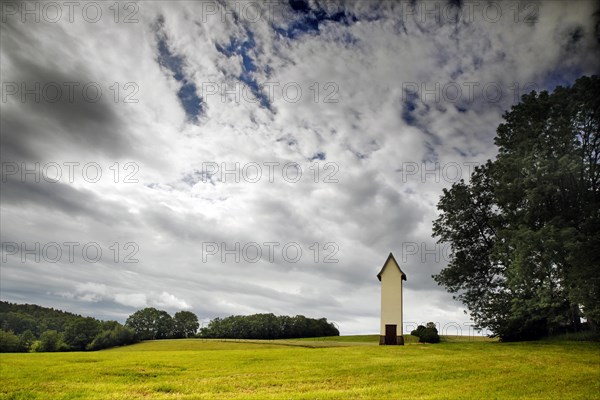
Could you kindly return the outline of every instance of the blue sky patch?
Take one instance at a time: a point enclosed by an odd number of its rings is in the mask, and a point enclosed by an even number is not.
[[[312,156],[310,160],[312,161],[316,160],[320,160],[322,161],[326,160],[326,153],[322,152],[317,152],[316,154]]]
[[[418,99],[418,95],[410,92],[405,92],[406,94],[402,104],[402,119],[409,125],[415,125],[416,119],[413,114],[416,109],[415,99]]]
[[[237,78],[249,88],[255,98],[260,102],[261,106],[270,110],[271,110],[271,105],[268,96],[264,93],[253,75],[258,69],[253,58],[252,53],[256,45],[253,32],[246,28],[246,38],[241,41],[233,36],[227,45],[215,44],[216,49],[222,54],[228,57],[239,55],[242,59],[242,72]]]
[[[203,111],[202,99],[198,94],[198,90],[195,84],[186,77],[183,66],[186,60],[181,56],[173,53],[169,47],[165,33],[157,32],[158,44],[157,46],[159,51],[158,62],[161,66],[171,72],[173,77],[183,86],[178,90],[177,95],[189,121],[197,121]],[[160,18],[158,22],[159,30],[163,25],[164,19]]]
[[[346,26],[350,25],[358,21],[357,17],[351,13],[346,11],[340,11],[330,14],[317,4],[314,10],[306,0],[290,0],[289,5],[297,19],[289,23],[287,27],[272,26],[274,30],[281,35],[290,39],[295,39],[305,34],[318,34],[320,31],[320,25],[328,21],[339,23]]]

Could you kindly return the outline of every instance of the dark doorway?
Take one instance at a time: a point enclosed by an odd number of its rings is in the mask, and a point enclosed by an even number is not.
[[[386,323],[385,328],[385,345],[396,345],[397,343],[397,325],[387,325]]]

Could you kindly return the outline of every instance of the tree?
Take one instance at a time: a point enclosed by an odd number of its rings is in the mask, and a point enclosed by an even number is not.
[[[19,337],[12,332],[13,331],[8,331],[0,330],[0,352],[4,353],[7,352],[18,352],[22,351],[20,344]]]
[[[173,329],[173,336],[176,338],[184,338],[191,337],[195,334],[199,327],[198,317],[193,312],[187,311],[180,311],[174,314],[173,321],[174,328]]]
[[[102,321],[100,322],[102,331],[108,330],[108,331],[112,330],[121,325],[119,322],[112,320],[108,320],[110,321]]]
[[[158,310],[151,308],[145,308],[137,311],[128,317],[126,321],[126,325],[134,330],[137,338],[140,340],[145,340],[154,339],[155,335],[155,316],[158,312]]]
[[[442,242],[451,243],[452,255],[447,267],[433,277],[468,307],[473,318],[480,327],[487,327],[504,340],[534,339],[552,333],[579,329],[580,311],[594,327],[600,319],[600,231],[600,134],[600,99],[600,79],[596,76],[579,78],[571,88],[557,87],[552,94],[546,92],[525,94],[520,103],[504,114],[505,122],[498,127],[495,142],[498,147],[498,157],[475,170],[468,184],[462,181],[445,190],[438,204],[440,215],[434,223],[433,234]]]
[[[126,320],[126,326],[130,327],[135,331],[137,339],[141,340],[164,339],[172,336],[173,328],[173,320],[167,312],[153,308],[144,308],[144,309],[137,311]]]
[[[28,315],[21,312],[10,311],[5,313],[0,313],[0,324],[2,328],[6,331],[12,331],[16,334],[20,334],[28,330],[35,331],[37,325],[35,319]]]
[[[42,333],[40,337],[40,344],[36,351],[43,352],[48,352],[65,351],[70,348],[65,344],[61,334],[54,330],[49,330]]]
[[[165,311],[160,311],[156,320],[156,334],[155,339],[164,339],[172,337],[174,325],[172,317]]]
[[[65,325],[64,338],[65,343],[75,350],[83,351],[89,343],[91,343],[94,338],[100,331],[101,324],[95,319],[90,317],[80,318],[70,321]]]
[[[99,350],[107,348],[135,343],[135,331],[128,327],[124,327],[119,324],[111,324],[112,328],[110,329],[104,330],[97,335],[86,347],[87,350]]]
[[[485,165],[475,168],[468,185],[463,181],[454,184],[450,190],[445,189],[437,207],[441,212],[439,217],[433,224],[433,234],[439,238],[438,242],[450,243],[452,251],[447,267],[433,277],[438,284],[444,285],[449,292],[455,294],[454,298],[464,303],[470,311],[471,316],[479,326],[489,328],[494,332],[500,332],[502,327],[507,325],[507,311],[510,307],[511,299],[506,280],[506,261],[501,258],[502,252],[496,252],[502,243],[499,233],[505,225],[504,216],[499,213],[494,194],[494,183],[490,173],[494,165],[489,161]]]
[[[0,300],[0,324],[4,331],[12,331],[18,338],[20,351],[62,351],[96,349],[135,343],[135,333],[132,329],[124,327],[116,321],[100,321],[90,317],[86,317],[54,309],[31,304],[14,304]],[[158,335],[164,335],[171,331],[170,316],[164,312],[158,312]],[[6,339],[13,343],[15,339],[9,334]],[[96,340],[94,346],[90,345]]]
[[[135,333],[131,328],[125,327],[121,325],[116,325],[110,332],[110,336],[115,346],[119,346],[128,344],[135,343]]]
[[[31,304],[16,304],[0,301],[0,326],[5,330],[11,330],[18,335],[28,330],[31,331],[37,338],[43,332],[47,330],[55,330],[60,333],[64,332],[68,323],[81,319],[82,316],[71,313]]]
[[[20,346],[22,350],[22,351],[27,352],[31,349],[31,347],[35,340],[35,335],[29,330],[28,330],[19,335]]]

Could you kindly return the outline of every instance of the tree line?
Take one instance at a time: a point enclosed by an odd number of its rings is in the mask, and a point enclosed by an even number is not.
[[[86,317],[63,311],[29,304],[14,304],[2,301],[0,305],[0,352],[23,352],[34,351],[38,352],[71,351],[96,350],[133,343],[137,340],[134,331],[120,324],[116,321],[100,321],[94,318]]]
[[[199,325],[196,315],[188,311],[177,312],[172,318],[167,312],[151,308],[147,308],[137,311],[129,317],[124,326],[116,321],[101,321],[91,317],[85,317],[71,313],[35,305],[0,302],[0,352],[30,352],[78,351],[97,350],[135,343],[141,340],[154,339],[192,337],[196,332]]]
[[[444,190],[438,205],[440,215],[434,223],[433,233],[441,242],[451,244],[452,253],[448,266],[433,278],[467,306],[473,319],[479,326],[488,328],[503,340],[530,340],[545,336],[588,328],[597,333],[600,317],[600,77],[580,77],[572,87],[558,87],[552,92],[531,93],[523,96],[521,102],[503,115],[504,121],[498,128],[495,142],[498,152],[496,158],[475,169],[468,183],[461,181]]]
[[[328,322],[326,318],[314,319],[299,315],[293,317],[289,316],[279,316],[269,313],[270,314],[239,315],[227,317],[222,319],[218,318],[211,320],[207,327],[201,328],[198,337],[211,338],[251,339],[277,339],[311,337],[334,336],[339,336],[339,331],[333,323]]]
[[[90,351],[131,344],[144,340],[171,339],[197,337],[212,338],[269,339],[328,336],[339,336],[339,330],[324,318],[318,319],[307,318],[301,315],[293,317],[268,314],[260,314],[213,319],[208,326],[199,330],[199,323],[196,315],[189,311],[180,311],[171,316],[168,312],[150,307],[139,310],[129,316],[124,325],[116,321],[103,321],[59,310],[28,304],[14,304],[2,301],[0,305],[0,352],[29,352]]]

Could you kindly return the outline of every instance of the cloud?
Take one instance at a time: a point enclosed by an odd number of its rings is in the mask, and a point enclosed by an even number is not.
[[[154,300],[154,304],[158,307],[161,307],[169,309],[190,309],[191,307],[187,302],[174,296],[174,295],[167,292],[162,292],[158,298],[158,299]]]
[[[149,296],[144,293],[117,293],[115,289],[109,288],[104,284],[86,282],[84,283],[76,283],[74,291],[58,292],[54,294],[67,299],[86,302],[97,303],[102,302],[109,303],[113,302],[130,308],[134,308],[138,309],[151,306],[173,310],[191,309],[191,307],[186,301],[164,291],[160,294],[152,293]]]
[[[130,294],[116,294],[114,297],[114,301],[118,303],[129,307],[138,308],[143,308],[147,306],[147,299],[145,294],[137,293]]]
[[[73,291],[58,292],[56,294],[64,298],[69,299],[86,302],[96,303],[102,301],[107,297],[108,291],[106,285],[102,284],[98,284],[90,282],[85,283],[77,284]]]
[[[470,9],[445,2],[282,2],[274,4],[251,2],[136,2],[137,8],[122,9],[119,18],[129,15],[138,22],[115,22],[113,9],[103,3],[102,19],[92,24],[76,13],[73,21],[23,21],[17,12],[0,25],[0,75],[4,86],[0,122],[2,145],[1,233],[4,246],[0,285],[3,300],[36,303],[123,322],[137,308],[152,306],[174,311],[188,308],[202,318],[257,312],[325,317],[337,322],[343,333],[370,333],[378,330],[379,284],[375,276],[391,250],[408,276],[405,286],[405,321],[466,322],[462,307],[431,279],[448,261],[430,233],[441,191],[496,154],[492,139],[504,113],[523,93],[572,83],[578,76],[598,72],[597,3],[532,2],[520,9],[496,2],[485,12],[485,2]],[[80,91],[85,86],[102,88],[102,97],[93,102]],[[58,101],[51,101],[55,83],[64,90]],[[21,94],[21,83],[27,89],[41,87],[38,93]],[[75,82],[73,102],[68,97],[68,82]],[[497,21],[492,13],[496,4],[502,13]],[[63,255],[53,260],[57,246]]]

